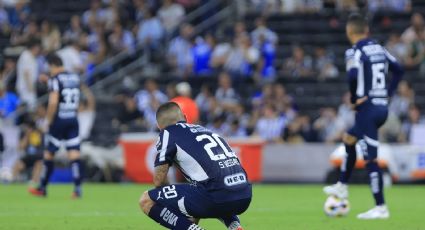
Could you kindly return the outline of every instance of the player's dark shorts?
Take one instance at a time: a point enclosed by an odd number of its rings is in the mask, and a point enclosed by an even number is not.
[[[176,185],[171,185],[153,189],[148,192],[151,199],[157,203],[181,213],[189,217],[200,218],[224,218],[242,214],[247,210],[251,202],[251,198],[244,198],[246,199],[228,201],[223,203],[216,203],[204,188],[187,184],[178,184]]]
[[[57,152],[61,145],[62,140],[67,150],[80,150],[79,127],[78,121],[76,118],[70,119],[59,119],[57,118],[51,125],[49,128],[49,131],[46,137],[46,147],[49,152],[53,153]]]
[[[42,160],[43,158],[43,154],[39,153],[41,154],[27,154],[21,158],[21,160],[25,165],[25,167],[29,168],[33,167],[35,163]]]
[[[387,106],[381,105],[374,105],[370,103],[366,103],[368,104],[361,105],[357,110],[355,117],[355,123],[353,127],[347,131],[348,133],[353,136],[357,137],[358,140],[364,140],[365,144],[377,147],[379,143],[378,140],[378,130],[385,122],[388,116],[388,110]],[[376,159],[377,155],[370,155],[366,157],[371,160]]]

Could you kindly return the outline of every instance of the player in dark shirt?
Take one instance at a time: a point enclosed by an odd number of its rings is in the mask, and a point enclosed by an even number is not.
[[[346,149],[346,158],[341,168],[341,175],[338,183],[334,185],[325,187],[324,192],[329,195],[334,195],[341,198],[348,198],[348,189],[347,184],[355,165],[356,159],[356,142],[360,145],[363,156],[365,160],[370,179],[370,184],[376,206],[370,210],[357,216],[360,219],[384,219],[389,218],[389,212],[384,200],[382,174],[377,161],[377,152],[379,143],[378,138],[378,130],[386,121],[388,114],[388,100],[395,91],[403,73],[402,68],[393,56],[387,52],[387,50],[375,41],[369,38],[369,28],[366,19],[357,14],[350,16],[346,27],[347,37],[353,45],[352,49],[347,50],[346,55],[347,70],[350,90],[351,94],[351,102],[353,107],[356,111],[354,126],[344,135],[344,141]],[[388,84],[388,70],[392,72],[392,79]]]
[[[49,87],[49,95],[47,113],[48,130],[46,136],[46,143],[43,164],[43,168],[40,185],[37,189],[30,189],[30,193],[37,196],[46,196],[49,179],[54,169],[54,163],[53,161],[54,155],[59,149],[63,141],[68,152],[68,156],[70,160],[75,187],[72,196],[74,198],[79,198],[81,195],[81,185],[82,175],[80,156],[80,150],[79,127],[77,116],[80,98],[80,77],[75,74],[65,72],[62,61],[56,54],[51,54],[46,57],[50,70],[50,78],[48,83]]]
[[[246,174],[234,152],[222,137],[201,126],[186,123],[186,119],[178,105],[172,101],[159,106],[156,116],[158,126],[161,131],[157,144],[158,153],[155,162],[155,168],[154,183],[156,188],[145,192],[141,197],[140,205],[144,213],[157,222],[167,228],[181,230],[193,230],[202,229],[196,224],[200,218],[217,218],[224,222],[227,227],[232,230],[242,230],[240,222],[237,216],[246,211],[251,201],[252,189]],[[169,167],[174,164],[179,168],[190,183],[169,185],[167,181],[167,175]]]

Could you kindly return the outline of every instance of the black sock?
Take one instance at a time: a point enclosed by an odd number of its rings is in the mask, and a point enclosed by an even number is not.
[[[39,189],[45,191],[49,181],[50,177],[53,172],[54,168],[54,164],[53,160],[43,160],[43,167],[42,171],[40,184]]]
[[[73,176],[74,183],[75,189],[74,191],[79,194],[81,193],[82,172],[81,161],[80,159],[79,159],[75,160],[74,159],[71,163],[72,176]]]
[[[226,227],[229,227],[231,223],[235,222],[233,221],[238,221],[236,222],[240,223],[240,221],[238,217],[238,216],[235,215],[230,217],[225,218],[221,218],[222,222],[224,223]]]
[[[348,182],[350,178],[356,162],[356,149],[355,145],[349,145],[345,144],[346,152],[346,156],[341,166],[341,172],[339,181],[344,184],[348,183]]]
[[[381,171],[377,162],[376,161],[372,161],[367,163],[366,166],[368,170],[370,179],[370,184],[371,188],[376,204],[377,205],[381,205],[385,204],[383,192],[383,180]]]
[[[161,225],[169,229],[180,230],[203,230],[199,226],[190,221],[186,216],[180,213],[163,206],[157,203],[151,209],[149,213],[149,217],[157,222]]]

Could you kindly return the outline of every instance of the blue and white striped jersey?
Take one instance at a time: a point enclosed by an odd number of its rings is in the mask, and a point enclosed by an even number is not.
[[[403,72],[395,57],[394,57],[382,46],[373,40],[368,39],[361,40],[351,48],[347,50],[345,54],[346,66],[350,83],[351,99],[352,103],[355,103],[356,99],[366,96],[368,97],[368,101],[373,104],[386,105],[388,104],[388,98],[395,90]],[[388,71],[393,72],[393,78],[390,83],[388,77]]]
[[[180,122],[170,126],[161,131],[157,144],[158,153],[155,162],[155,166],[166,164],[170,165],[175,164],[182,172],[188,180],[198,186],[202,186],[208,191],[216,202],[223,202],[243,199],[251,197],[251,187],[246,174],[234,152],[222,137],[199,125],[188,124],[184,122]]]
[[[80,97],[80,79],[78,75],[71,73],[63,72],[54,77],[49,80],[48,84],[49,92],[55,91],[59,93],[59,102],[57,110],[56,118],[64,119],[68,119],[77,118],[77,114],[79,105]]]

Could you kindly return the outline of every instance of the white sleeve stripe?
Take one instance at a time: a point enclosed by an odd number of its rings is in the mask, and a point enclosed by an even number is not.
[[[392,55],[385,49],[384,48],[385,54],[390,61],[393,62],[397,62],[397,59]]]
[[[59,85],[57,80],[54,80],[53,83],[53,90],[55,91],[59,91]]]
[[[162,148],[161,148],[159,160],[160,162],[165,161],[165,154],[167,149],[169,138],[169,132],[166,130],[164,130],[162,140]]]
[[[379,143],[379,141],[377,140],[375,140],[365,135],[364,134],[364,138],[367,144],[372,145],[370,146],[378,147]]]

